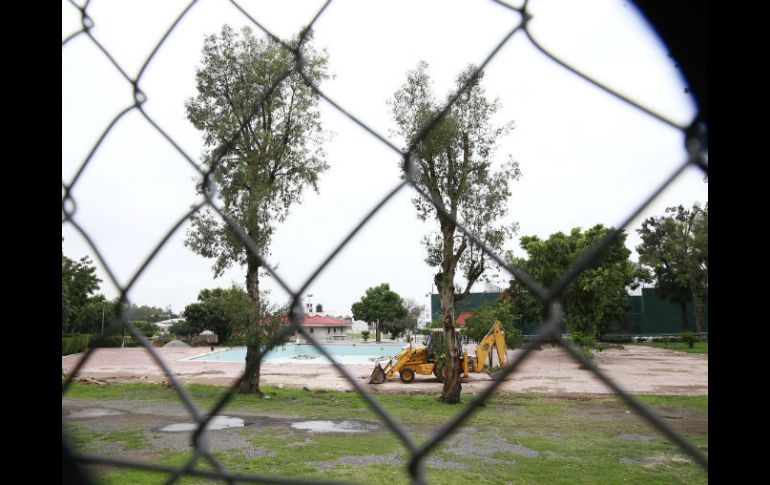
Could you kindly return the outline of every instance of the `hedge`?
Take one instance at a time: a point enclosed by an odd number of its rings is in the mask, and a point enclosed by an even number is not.
[[[62,337],[62,356],[81,352],[88,348],[90,339],[90,335],[86,334],[78,334],[76,335],[68,335]]]

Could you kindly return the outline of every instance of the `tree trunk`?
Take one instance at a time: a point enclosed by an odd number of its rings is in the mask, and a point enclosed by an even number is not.
[[[446,344],[448,353],[448,359],[445,365],[447,370],[443,385],[441,400],[451,404],[459,403],[461,390],[460,373],[459,362],[460,352],[457,346],[456,332],[454,326],[454,291],[453,278],[436,278],[436,283],[440,294],[445,344]]]
[[[379,343],[381,342],[381,334],[380,323],[379,319],[378,319],[375,324],[375,332],[376,342]]]
[[[629,327],[627,319],[625,314],[621,315],[619,321],[620,321],[621,331],[622,329],[624,335],[628,335],[629,331]]]
[[[260,363],[259,354],[261,349],[260,318],[260,305],[258,264],[253,258],[249,257],[247,264],[247,274],[246,281],[247,291],[251,301],[251,310],[249,314],[249,322],[247,332],[247,351],[245,360],[246,366],[244,378],[240,386],[240,393],[247,394],[255,394],[260,397],[263,395],[259,389],[260,371]]]
[[[683,332],[687,332],[690,331],[689,322],[687,317],[686,308],[686,301],[681,301],[680,304],[681,315]]]

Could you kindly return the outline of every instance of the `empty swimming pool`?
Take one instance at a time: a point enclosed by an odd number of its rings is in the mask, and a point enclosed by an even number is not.
[[[379,360],[384,360],[395,356],[406,344],[362,344],[327,344],[321,345],[333,358],[337,363],[351,365],[367,365]],[[265,355],[264,361],[272,363],[313,364],[327,364],[331,362],[325,358],[316,347],[310,344],[287,344],[273,349]],[[244,362],[246,353],[246,347],[236,347],[214,352],[187,359],[185,360],[227,362]]]

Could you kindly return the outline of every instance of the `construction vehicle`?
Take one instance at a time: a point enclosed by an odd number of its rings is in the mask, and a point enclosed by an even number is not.
[[[446,375],[446,366],[438,365],[439,359],[434,353],[430,353],[428,347],[424,345],[411,346],[404,349],[388,361],[384,368],[377,362],[368,382],[374,384],[379,384],[389,379],[398,371],[401,382],[410,383],[414,381],[416,374],[427,375],[433,374],[442,383]],[[505,334],[500,322],[496,320],[490,330],[477,346],[475,355],[469,355],[464,351],[460,357],[460,368],[464,377],[468,378],[468,372],[482,372],[486,361],[490,354],[492,347],[496,347],[498,356],[500,367],[507,365]]]

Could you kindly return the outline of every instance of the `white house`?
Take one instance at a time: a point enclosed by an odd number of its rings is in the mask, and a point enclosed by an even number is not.
[[[366,331],[370,330],[367,322],[359,320],[353,320],[352,325],[352,331],[355,333],[359,333],[366,330]]]
[[[351,332],[352,322],[344,320],[340,320],[332,317],[320,315],[305,315],[300,324],[307,329],[317,339],[330,339],[332,340],[344,338]]]
[[[184,318],[175,318],[173,319],[165,320],[163,321],[155,322],[155,325],[159,327],[159,332],[161,335],[165,335],[169,333],[169,330],[172,325],[180,321],[184,321]]]

